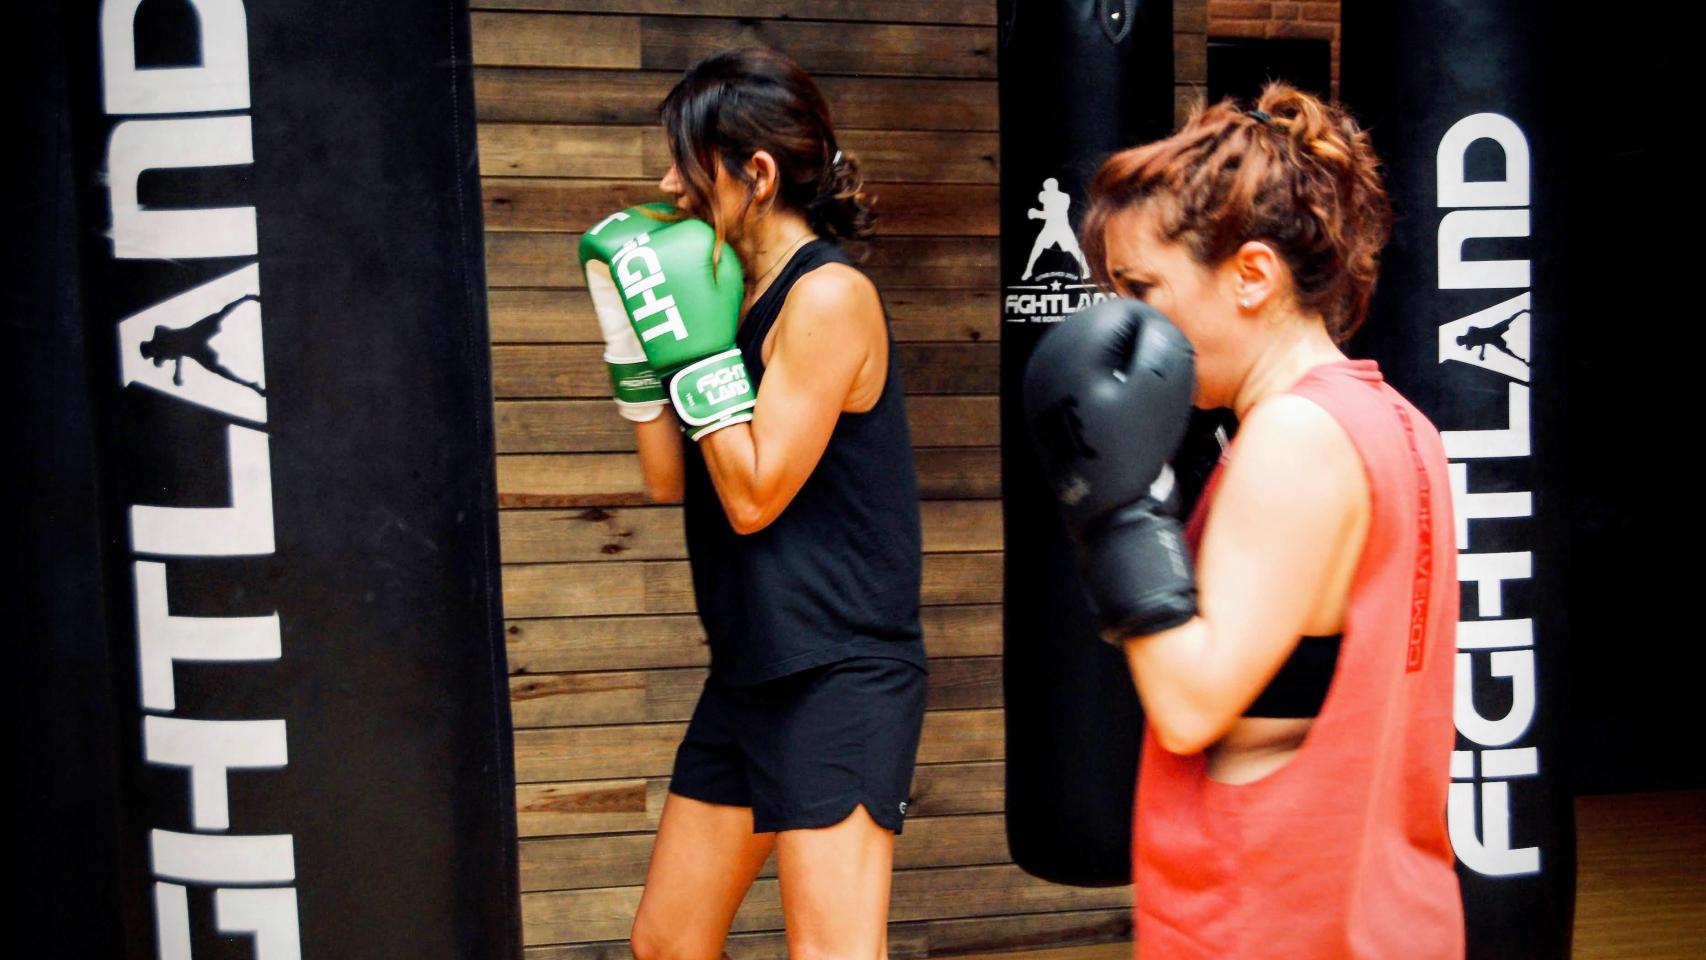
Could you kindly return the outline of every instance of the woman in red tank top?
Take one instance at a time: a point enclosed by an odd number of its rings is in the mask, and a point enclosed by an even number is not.
[[[1083,248],[1101,283],[1164,311],[1190,339],[1197,355],[1197,407],[1232,409],[1241,427],[1186,530],[1196,554],[1200,614],[1174,630],[1124,639],[1124,650],[1148,719],[1134,824],[1135,947],[1142,958],[1462,957],[1462,909],[1444,815],[1452,744],[1451,675],[1458,592],[1445,455],[1434,426],[1385,382],[1373,362],[1348,360],[1339,346],[1364,320],[1391,214],[1367,137],[1341,109],[1277,83],[1247,112],[1225,103],[1199,110],[1174,137],[1113,155],[1093,180]]]

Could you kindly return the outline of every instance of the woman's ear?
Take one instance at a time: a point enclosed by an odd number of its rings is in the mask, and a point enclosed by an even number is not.
[[[1231,258],[1233,294],[1241,311],[1248,313],[1257,313],[1280,292],[1285,280],[1284,276],[1285,266],[1277,252],[1268,243],[1258,240],[1250,240],[1241,245]]]
[[[779,185],[777,164],[773,156],[763,149],[755,152],[747,162],[747,172],[752,184],[754,203],[761,206],[768,206],[776,197]]]

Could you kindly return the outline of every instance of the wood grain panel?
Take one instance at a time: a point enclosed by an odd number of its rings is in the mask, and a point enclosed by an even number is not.
[[[547,781],[517,784],[518,826],[522,837],[535,837],[655,831],[669,785],[667,775],[657,777],[569,782]],[[998,813],[1004,808],[1004,766],[998,762],[920,764],[915,769],[907,821],[912,822],[927,817]]]
[[[601,727],[571,727],[516,731],[515,754],[518,783],[606,779],[626,779],[668,776],[676,750],[686,730],[685,722]],[[934,711],[926,716],[917,762],[929,764],[1002,759],[1004,755],[1004,728],[1000,709]]]
[[[647,503],[636,458],[630,453],[499,455],[497,465],[500,507],[576,507],[641,505]],[[986,446],[971,448],[917,448],[914,453],[921,495],[925,500],[999,497],[1000,488],[998,448]]]
[[[641,57],[645,69],[684,70],[699,59],[717,51],[744,46],[767,46],[782,50],[813,75],[883,75],[915,77],[995,78],[995,31],[989,28],[909,24],[828,23],[754,19],[644,17],[641,21]]]
[[[994,290],[966,290],[891,288],[878,283],[896,341],[900,343],[995,343],[1001,334],[1000,309]],[[578,290],[494,289],[485,297],[491,319],[491,341],[496,344],[553,343],[599,343],[599,325],[589,297]],[[531,234],[494,234],[503,237],[531,237]],[[925,275],[925,268],[912,268],[909,272]],[[921,280],[938,280],[939,276],[920,276]],[[867,268],[869,274],[883,268]]]
[[[497,399],[610,398],[611,390],[602,342],[595,344],[499,345],[492,348],[493,389]],[[947,394],[995,394],[999,388],[999,352],[997,344],[931,344],[903,343],[895,347],[908,397]]]
[[[510,618],[685,613],[695,609],[690,574],[686,561],[642,561],[638,562],[557,563],[510,565],[504,568],[504,610]],[[929,554],[923,559],[922,599],[925,604],[975,604],[997,602],[1001,595],[1001,557],[1000,553]]]
[[[981,324],[986,333],[968,339],[992,339],[999,332],[995,324],[1000,312],[995,288],[999,254],[995,240],[987,237],[927,237],[894,235],[879,217],[877,238],[864,244],[866,255],[859,268],[878,286],[893,317],[902,324],[935,321]],[[488,282],[494,288],[554,288],[574,291],[559,308],[583,324],[574,331],[547,339],[594,343],[598,338],[595,318],[586,296],[577,258],[579,233],[533,232],[487,232],[486,239]],[[905,340],[958,340],[961,334],[945,336],[913,336]],[[976,299],[989,306],[973,308],[967,301]]]
[[[686,721],[691,717],[709,673],[705,668],[675,669],[526,675],[512,677],[509,684],[514,728],[525,729]],[[930,664],[927,706],[930,710],[988,708],[1002,706],[1001,665],[999,657],[937,659]]]
[[[521,889],[525,892],[579,889],[643,884],[654,837],[645,834],[522,841],[520,848]],[[1000,814],[910,819],[895,845],[895,867],[900,870],[937,867],[1008,863],[1004,819]],[[775,857],[770,858],[759,876],[771,879],[777,875]]]
[[[772,19],[830,20],[994,26],[996,6],[987,0],[668,0],[662,3],[655,0],[472,0],[471,7],[477,10],[545,11],[580,13],[669,15],[704,17],[738,17]],[[1196,3],[1199,8],[1205,9],[1203,0],[1183,0]]]
[[[695,614],[647,616],[511,619],[506,626],[508,664],[514,675],[566,672],[706,666],[709,660],[703,631]],[[1000,606],[992,604],[921,607],[920,616],[927,653],[932,658],[998,656],[1002,648]]]
[[[1007,916],[901,922],[889,924],[889,956],[894,960],[921,960],[932,957],[952,957],[956,960],[1129,960],[1132,955],[1130,910],[1124,908]],[[564,944],[529,947],[525,952],[526,960],[632,960],[626,941],[608,941],[600,943]],[[781,932],[737,933],[728,939],[724,952],[732,960],[788,960],[786,938]],[[1038,949],[1036,944],[1077,944]]]
[[[484,221],[487,231],[512,232],[583,230],[614,210],[660,199],[654,180],[580,179],[486,177],[482,182]],[[988,184],[926,184],[895,182],[867,182],[864,189],[884,231],[898,235],[942,237],[993,237],[998,235],[998,188]]]
[[[636,126],[489,122],[480,124],[478,132],[482,175],[493,176],[574,178],[660,178],[672,162],[667,139],[659,124]],[[948,138],[931,131],[881,131],[847,130],[838,132],[838,146],[857,160],[867,180],[919,183],[998,183],[998,141],[992,133],[966,133]]]
[[[474,70],[476,111],[479,120],[524,122],[650,125],[658,121],[658,105],[680,76],[678,71],[617,71],[495,68],[484,67]],[[966,80],[907,77],[837,76],[823,75],[815,79],[830,104],[837,129],[910,130],[995,132],[999,129],[995,82],[991,80]]]
[[[509,400],[496,403],[495,420],[498,453],[629,452],[635,448],[630,422],[621,418],[611,400],[595,400]],[[917,396],[908,398],[907,405],[913,442],[920,447],[981,446],[998,438],[998,405],[995,396]]]
[[[1120,907],[1130,902],[1130,887],[1078,888],[1049,883],[1027,875],[1012,864],[903,871],[895,874],[889,914],[898,921],[955,918]],[[558,891],[522,894],[524,941],[529,945],[580,940],[614,939],[626,935],[642,888],[631,886],[579,891]],[[782,920],[777,880],[756,880],[735,919],[733,931],[779,930]]]
[[[471,15],[474,64],[480,66],[594,68],[637,68],[642,62],[642,19],[634,17],[620,17],[476,12]]]
[[[607,558],[631,560],[686,559],[681,509],[670,505],[639,508],[590,508],[570,511],[548,510],[505,511],[499,517],[501,554],[505,563],[582,562]],[[920,505],[926,553],[995,551],[1002,548],[1002,524],[999,504],[991,501],[926,501]]]

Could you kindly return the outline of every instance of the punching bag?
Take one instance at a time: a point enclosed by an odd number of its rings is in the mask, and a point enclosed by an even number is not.
[[[22,757],[31,818],[24,827],[25,943],[49,944],[43,955],[288,960],[304,957],[519,958],[520,944],[511,732],[499,600],[491,388],[466,4],[361,0],[337,6],[228,0],[110,0],[31,6],[29,35],[40,91],[21,101],[35,188],[20,220],[35,238],[11,295],[28,301],[6,321],[32,423],[24,432],[18,512],[29,513],[9,567],[34,571],[16,598],[27,656],[21,703],[38,733]]]
[[[1564,150],[1550,118],[1557,115],[1546,23],[1553,9],[1535,0],[1433,0],[1412,3],[1344,5],[1342,89],[1346,102],[1371,131],[1397,216],[1369,321],[1351,351],[1377,360],[1390,380],[1441,429],[1450,464],[1463,599],[1457,642],[1454,716],[1458,733],[1447,812],[1465,903],[1470,957],[1568,957],[1573,916],[1574,828],[1565,754],[1567,507],[1564,496],[1564,276],[1562,268]]]
[[[1140,711],[1126,664],[1118,652],[1098,639],[1070,543],[1033,449],[1021,402],[1024,368],[1039,337],[1069,314],[1099,299],[1077,240],[1089,178],[1107,154],[1169,133],[1173,100],[1171,3],[1143,0],[1008,0],[999,11],[1001,166],[1001,440],[1005,546],[1004,675],[1006,738],[1006,821],[1010,851],[1016,864],[1040,878],[1079,886],[1129,883],[1132,804],[1141,729]]]
[[[122,957],[126,946],[120,895],[116,710],[106,686],[110,673],[101,596],[101,547],[91,413],[75,270],[76,244],[65,64],[59,43],[64,15],[61,4],[27,4],[16,7],[14,30],[33,41],[15,45],[14,75],[31,78],[32,94],[20,99],[14,118],[20,129],[7,158],[10,182],[29,187],[6,191],[1,323],[14,375],[0,379],[0,403],[15,414],[4,418],[8,468],[0,472],[0,489],[7,503],[4,543],[8,588],[0,593],[8,633],[6,675],[12,749],[9,754],[16,822],[10,866],[25,881],[14,888],[10,941],[17,956]]]

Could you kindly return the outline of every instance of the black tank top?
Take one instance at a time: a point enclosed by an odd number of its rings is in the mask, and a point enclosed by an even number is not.
[[[887,375],[878,402],[867,413],[841,413],[822,457],[796,496],[771,524],[752,535],[737,535],[729,524],[696,443],[686,443],[685,531],[698,609],[711,649],[711,670],[723,683],[752,684],[853,657],[876,656],[905,660],[927,670],[919,617],[922,557],[918,491],[909,428],[891,332]],[[737,330],[736,342],[755,388],[761,388],[764,371],[761,348],[796,280],[824,263],[852,263],[836,244],[818,238],[801,248],[749,311]]]

